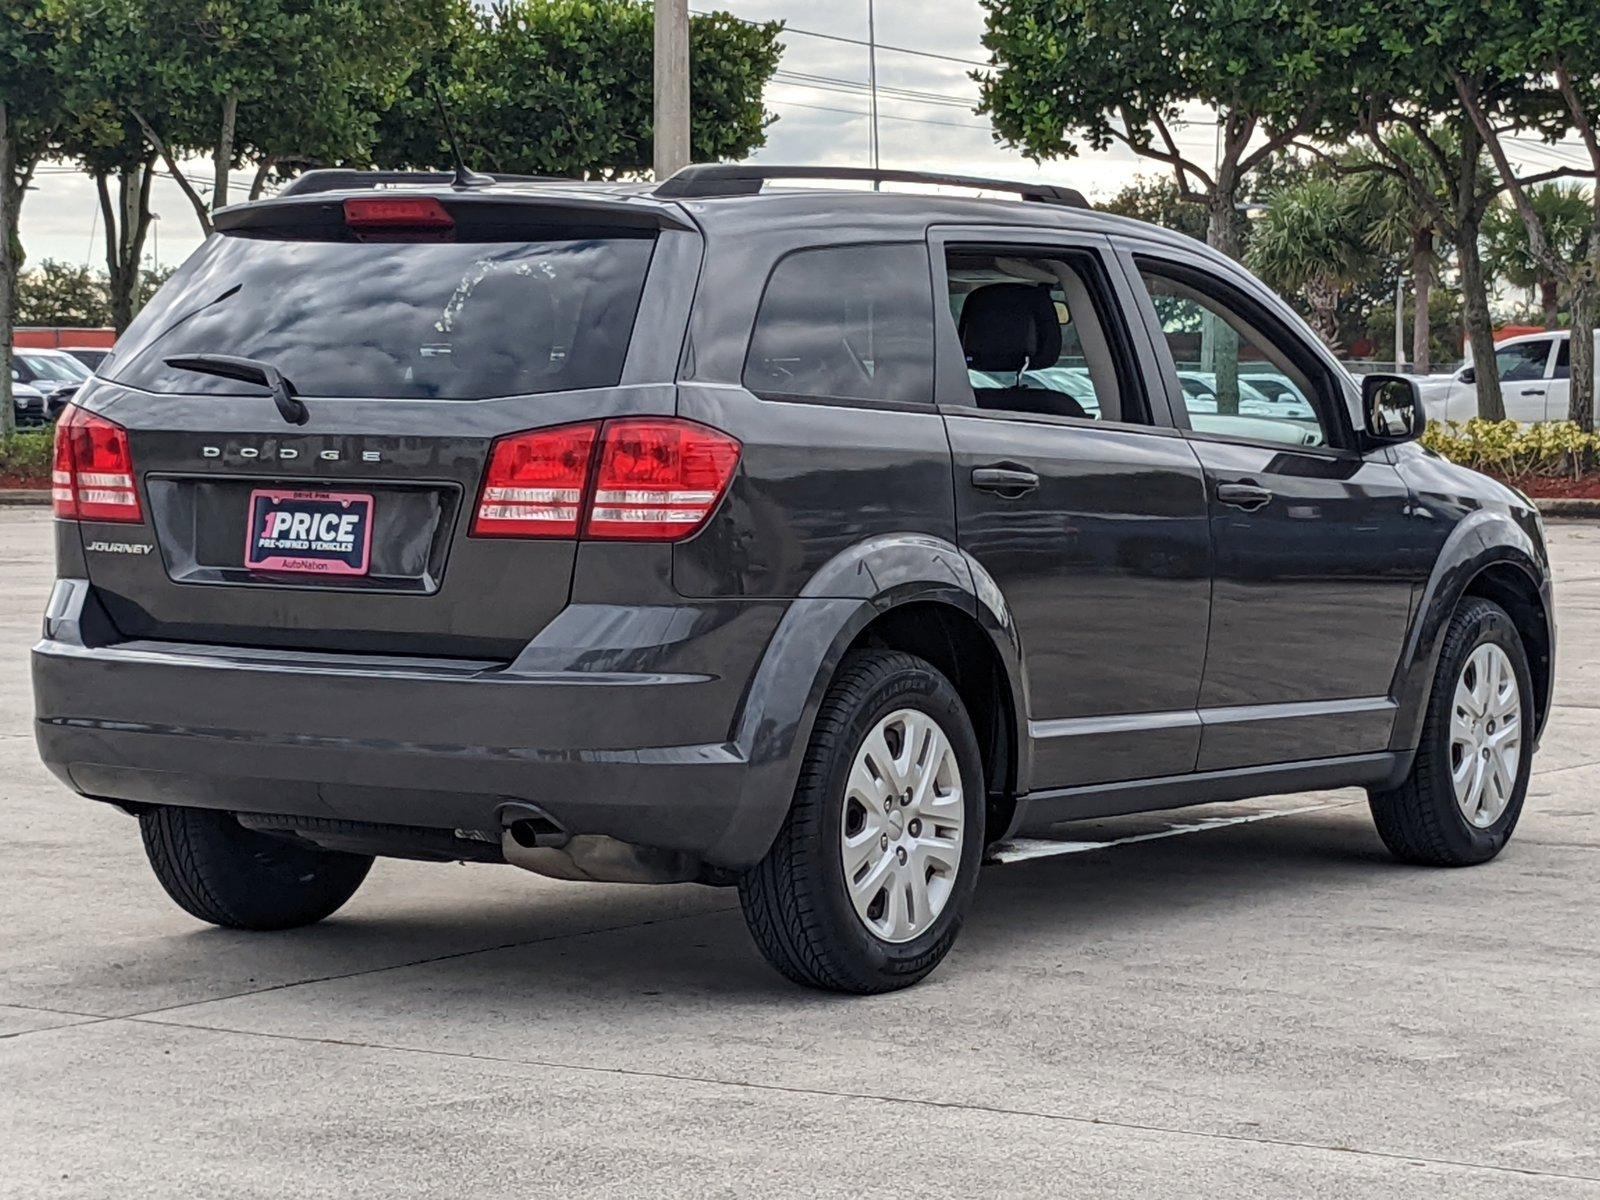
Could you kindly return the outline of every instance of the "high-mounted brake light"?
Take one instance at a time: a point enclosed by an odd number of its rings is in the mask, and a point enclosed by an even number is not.
[[[592,503],[585,528],[586,537],[610,540],[678,540],[696,531],[715,508],[731,480],[740,455],[740,443],[725,433],[692,422],[674,419],[629,419],[608,421],[604,428]]]
[[[578,534],[583,499],[599,423],[589,422],[500,438],[494,443],[472,529],[474,536],[537,538],[572,538]]]
[[[61,519],[129,523],[142,523],[143,515],[137,491],[128,434],[119,424],[70,404],[56,423],[52,477],[52,495],[54,514]]]
[[[455,221],[438,200],[430,197],[365,197],[347,199],[342,203],[347,227],[357,231],[410,230],[452,230]]]
[[[579,535],[594,540],[675,541],[696,532],[720,502],[737,466],[741,445],[730,436],[694,422],[667,418],[632,418],[578,424],[508,436],[494,442],[471,532],[474,536],[571,539]]]

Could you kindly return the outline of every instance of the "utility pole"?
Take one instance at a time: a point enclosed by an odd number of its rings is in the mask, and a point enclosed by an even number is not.
[[[1402,275],[1396,282],[1395,301],[1395,373],[1404,373],[1406,364],[1406,358],[1404,346],[1405,332],[1405,315],[1404,311],[1405,293],[1404,279]]]
[[[871,167],[875,170],[880,169],[880,147],[877,80],[877,50],[875,26],[875,7],[874,0],[868,0],[868,21],[870,118],[871,122],[870,141]],[[880,184],[875,179],[874,190],[879,190]]]
[[[689,16],[687,0],[654,0],[654,64],[653,93],[654,109],[653,164],[656,181],[663,181],[690,162]]]

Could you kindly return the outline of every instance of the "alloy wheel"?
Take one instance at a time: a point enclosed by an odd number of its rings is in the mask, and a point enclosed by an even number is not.
[[[1476,647],[1465,664],[1456,684],[1450,726],[1450,770],[1456,801],[1468,823],[1480,829],[1493,825],[1507,809],[1515,786],[1521,754],[1522,724],[1521,699],[1515,671],[1505,650],[1490,641]]]

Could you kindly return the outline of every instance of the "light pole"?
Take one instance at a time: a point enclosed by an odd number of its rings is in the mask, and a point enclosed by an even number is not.
[[[689,27],[688,0],[654,0],[653,163],[656,181],[665,180],[690,162],[689,107]]]
[[[869,81],[870,115],[871,126],[870,137],[870,155],[872,169],[877,170],[880,166],[880,150],[876,55],[875,18],[875,0],[867,0],[868,13]],[[873,190],[878,190],[881,184],[874,179]]]

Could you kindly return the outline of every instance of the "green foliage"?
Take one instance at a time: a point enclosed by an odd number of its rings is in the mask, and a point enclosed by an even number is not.
[[[24,486],[47,487],[50,475],[53,447],[53,433],[49,430],[15,432],[10,438],[0,438],[0,479],[15,478]]]
[[[451,33],[437,45],[429,73],[445,95],[468,163],[485,171],[611,178],[647,172],[651,162],[653,15],[650,7],[628,0],[507,0],[484,12],[461,0],[453,0]],[[703,161],[742,157],[763,144],[770,116],[760,97],[779,62],[781,23],[746,24],[723,12],[691,17],[692,158]],[[382,118],[370,159],[383,167],[444,167],[450,160],[436,111],[419,74],[400,101]]]
[[[1533,253],[1527,224],[1514,205],[1503,201],[1490,210],[1484,225],[1486,265],[1515,288],[1541,288],[1549,305],[1559,302],[1560,281]],[[1548,246],[1565,262],[1576,263],[1586,254],[1593,229],[1592,194],[1589,188],[1552,182],[1529,189],[1528,199]],[[1549,310],[1540,316],[1555,316]]]
[[[1331,345],[1338,340],[1338,306],[1341,299],[1374,269],[1361,200],[1345,179],[1315,174],[1281,189],[1270,198],[1264,214],[1254,225],[1246,261],[1266,283],[1284,293],[1300,295],[1312,311],[1319,334]]]
[[[25,326],[106,327],[113,323],[109,282],[105,274],[82,266],[47,259],[18,277],[16,323]],[[175,268],[167,267],[159,271],[142,270],[134,295],[135,312],[144,305]]]
[[[1579,477],[1600,451],[1600,435],[1585,432],[1573,422],[1545,422],[1524,427],[1513,421],[1491,421],[1475,418],[1463,424],[1431,422],[1422,439],[1422,445],[1455,463],[1515,481],[1541,477]]]

